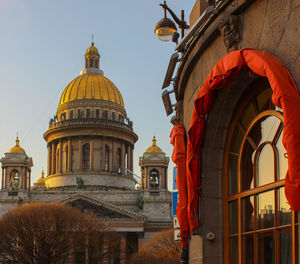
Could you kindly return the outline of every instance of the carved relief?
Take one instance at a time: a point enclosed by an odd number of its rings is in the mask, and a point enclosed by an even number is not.
[[[237,16],[229,16],[223,19],[222,19],[219,25],[219,30],[224,39],[224,44],[227,49],[228,52],[235,50],[239,48],[238,45],[241,39],[240,36],[240,18]]]

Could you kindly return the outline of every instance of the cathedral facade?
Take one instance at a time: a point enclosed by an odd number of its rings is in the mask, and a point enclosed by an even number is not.
[[[33,162],[20,145],[18,137],[14,147],[9,150],[1,160],[2,166],[2,188],[0,192],[0,216],[10,209],[20,204],[32,202],[60,202],[76,207],[85,212],[92,212],[97,216],[105,221],[108,226],[121,234],[121,241],[118,262],[113,254],[106,257],[103,263],[122,263],[156,232],[167,229],[172,228],[171,209],[171,195],[167,188],[167,174],[169,159],[165,154],[156,144],[157,139],[153,138],[152,144],[140,158],[141,178],[133,173],[133,157],[134,145],[139,137],[134,133],[132,121],[128,118],[121,93],[118,89],[109,79],[105,77],[100,69],[100,55],[93,42],[85,54],[85,67],[78,76],[68,84],[61,96],[56,114],[50,121],[48,130],[44,134],[44,138],[47,142],[48,152],[46,178],[43,171],[41,178],[31,187],[31,169]],[[82,263],[75,256],[71,256],[68,263]]]

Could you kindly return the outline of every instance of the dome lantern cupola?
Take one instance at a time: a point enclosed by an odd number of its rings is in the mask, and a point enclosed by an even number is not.
[[[26,154],[23,148],[21,148],[19,144],[19,140],[18,135],[15,141],[15,146],[10,149],[9,152],[10,153],[22,153]]]
[[[85,54],[85,68],[95,68],[99,69],[99,65],[100,55],[96,47],[94,47],[94,42],[91,42],[91,45],[87,50]]]
[[[162,152],[161,148],[159,148],[156,144],[156,139],[154,135],[152,141],[152,146],[149,147],[146,151],[146,153],[155,152]]]
[[[92,40],[91,45],[88,49],[87,48],[84,58],[85,56],[85,68],[81,71],[81,75],[87,73],[97,73],[103,75],[103,71],[101,71],[99,66],[100,62],[100,55],[97,48],[94,46],[94,42]]]

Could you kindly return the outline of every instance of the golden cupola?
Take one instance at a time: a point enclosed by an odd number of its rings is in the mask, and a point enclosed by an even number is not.
[[[19,140],[18,135],[15,141],[15,146],[10,149],[9,152],[10,153],[22,153],[26,154],[24,149],[20,147],[19,142]]]
[[[124,108],[124,104],[122,96],[120,92],[116,86],[107,78],[103,75],[103,71],[99,69],[100,59],[100,55],[97,48],[94,46],[94,42],[92,42],[90,47],[86,51],[85,56],[85,68],[81,71],[80,75],[73,80],[67,85],[62,94],[59,103],[58,115],[62,106],[68,103],[79,100],[101,100],[110,102],[115,103]]]
[[[156,144],[156,140],[155,135],[152,140],[152,146],[149,147],[146,151],[146,153],[153,152],[162,152],[161,148],[159,148]]]

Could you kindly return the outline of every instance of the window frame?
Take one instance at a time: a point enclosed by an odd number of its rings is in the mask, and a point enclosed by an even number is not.
[[[278,164],[278,158],[274,151],[274,170],[275,174],[274,181],[270,183],[261,186],[257,186],[256,182],[256,178],[258,166],[258,159],[255,158],[261,154],[262,146],[266,141],[257,146],[253,167],[255,168],[256,172],[253,172],[254,187],[247,190],[243,190],[241,178],[242,172],[242,151],[248,136],[252,128],[265,116],[274,116],[280,119],[281,123],[278,128],[271,143],[275,144],[280,138],[283,127],[283,115],[279,112],[270,109],[259,112],[259,107],[254,105],[255,116],[250,123],[244,132],[242,141],[240,147],[238,159],[237,180],[237,192],[233,194],[229,194],[229,188],[230,148],[234,139],[234,133],[236,128],[240,126],[239,119],[248,106],[256,101],[257,96],[261,94],[267,86],[265,82],[260,81],[256,87],[247,92],[239,104],[232,119],[226,141],[224,158],[223,183],[223,223],[224,227],[223,238],[224,264],[230,264],[230,251],[229,240],[234,237],[238,237],[238,259],[237,263],[243,263],[243,237],[248,234],[253,234],[254,246],[253,244],[254,258],[254,263],[258,263],[258,236],[268,231],[272,231],[274,235],[275,253],[275,264],[279,263],[279,235],[281,230],[286,230],[290,227],[291,241],[291,263],[296,264],[298,260],[297,243],[297,231],[299,228],[299,220],[295,211],[291,210],[291,222],[287,225],[280,225],[277,223],[278,219],[278,199],[280,187],[284,187],[285,179],[279,179],[279,171],[276,166],[276,158]],[[252,231],[243,231],[243,208],[242,206],[243,198],[252,196],[254,200],[254,219],[257,219],[257,195],[271,190],[275,190],[274,200],[275,210],[274,217],[274,227],[263,229],[258,229],[254,220],[254,227]],[[230,234],[229,225],[229,203],[237,200],[238,216],[237,222],[238,228],[237,234]]]

